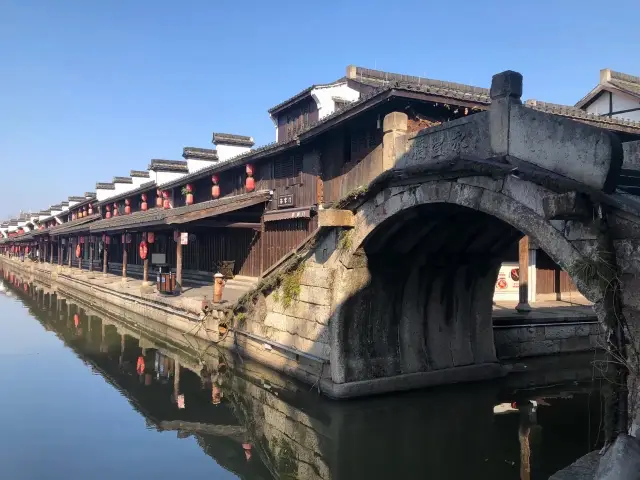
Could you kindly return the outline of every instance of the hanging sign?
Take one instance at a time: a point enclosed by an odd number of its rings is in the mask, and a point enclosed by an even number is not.
[[[187,232],[184,232],[180,233],[180,241],[181,245],[188,245],[189,237],[188,233]]]
[[[286,194],[278,196],[277,207],[280,208],[289,208],[295,206],[294,199],[294,195],[292,194]]]

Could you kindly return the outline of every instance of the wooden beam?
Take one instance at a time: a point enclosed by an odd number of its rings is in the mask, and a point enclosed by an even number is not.
[[[329,209],[318,210],[318,223],[319,227],[348,227],[350,228],[355,226],[355,217],[352,211],[348,210]]]
[[[228,221],[230,222],[212,220],[208,221],[205,220],[192,224],[196,227],[223,228],[239,228],[252,229],[260,231],[262,224],[258,222],[238,222]]]
[[[525,236],[520,239],[519,246],[519,302],[515,309],[519,312],[525,313],[531,311],[531,308],[528,302],[528,277],[529,255],[529,240],[528,236]]]

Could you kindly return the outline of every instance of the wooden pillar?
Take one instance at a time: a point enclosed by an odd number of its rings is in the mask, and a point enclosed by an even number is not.
[[[528,278],[529,256],[529,240],[528,236],[524,236],[519,242],[519,302],[516,307],[516,311],[524,313],[532,311],[528,301]]]
[[[182,277],[183,247],[181,243],[181,239],[178,237],[176,244],[176,290],[181,293],[182,287]]]
[[[93,237],[90,237],[89,242],[89,270],[91,273],[94,269],[93,261],[94,259],[94,241]]]
[[[68,237],[67,241],[68,245],[68,249],[67,247],[68,253],[68,267],[72,267],[73,247],[72,242],[70,237]]]
[[[107,275],[108,270],[107,265],[108,267],[108,244],[105,240],[103,248],[103,274]]]
[[[127,273],[127,257],[128,255],[126,245],[126,235],[124,236],[125,240],[122,244],[123,249],[122,260],[122,277],[126,279]]]
[[[82,249],[80,241],[80,239],[78,236],[77,242],[77,246],[80,246],[81,250],[80,255],[78,258],[78,267],[81,271],[82,269],[82,259],[83,261],[82,254]]]

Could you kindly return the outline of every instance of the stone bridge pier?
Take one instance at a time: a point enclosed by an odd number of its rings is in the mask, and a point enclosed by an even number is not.
[[[624,148],[619,137],[605,130],[556,115],[541,112],[521,103],[522,75],[508,71],[493,77],[491,109],[415,133],[407,133],[407,116],[399,111],[384,117],[384,170],[374,181],[335,206],[319,211],[321,230],[315,243],[302,253],[302,295],[287,308],[277,307],[276,291],[264,293],[267,301],[243,328],[267,338],[284,330],[289,337],[304,336],[303,349],[324,361],[320,385],[329,396],[347,397],[499,376],[505,372],[496,359],[492,326],[492,299],[503,252],[526,235],[567,271],[582,294],[591,301],[614,346],[619,336],[628,339],[628,358],[637,352],[640,317],[640,201],[615,190],[626,153],[640,150]],[[638,377],[639,358],[630,358],[630,383]],[[637,387],[630,385],[632,408]]]

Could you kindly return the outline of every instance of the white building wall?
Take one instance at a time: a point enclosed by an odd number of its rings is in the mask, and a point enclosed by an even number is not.
[[[189,173],[193,173],[197,171],[201,170],[214,164],[215,163],[209,160],[192,158],[187,158],[186,160],[188,168]]]
[[[106,189],[96,189],[96,201],[100,202],[105,200],[109,198],[114,195],[114,190]]]
[[[115,196],[128,191],[135,189],[136,187],[135,183],[130,183],[132,184],[126,183],[114,182],[115,190],[111,190],[111,193],[110,197]]]
[[[218,154],[219,162],[223,162],[246,152],[250,151],[251,147],[232,145],[226,145],[216,144],[216,150]]]
[[[346,82],[339,84],[314,88],[310,93],[316,102],[318,109],[320,119],[335,112],[336,108],[334,98],[346,101],[353,102],[358,100],[360,95],[358,91],[349,87]]]
[[[153,179],[159,187],[164,184],[169,183],[186,175],[182,172],[162,171],[154,171],[150,171],[152,181]]]
[[[132,177],[133,185],[133,189],[135,189],[141,186],[142,184],[147,183],[151,180],[151,178],[139,177]]]
[[[589,113],[599,115],[609,114],[609,92],[604,92],[591,104],[585,109]],[[640,108],[640,101],[636,101],[626,96],[613,93],[612,106],[614,112],[623,110],[627,110],[636,108]],[[640,121],[640,110],[636,111],[623,113],[613,115],[613,118],[618,118],[636,121]]]

